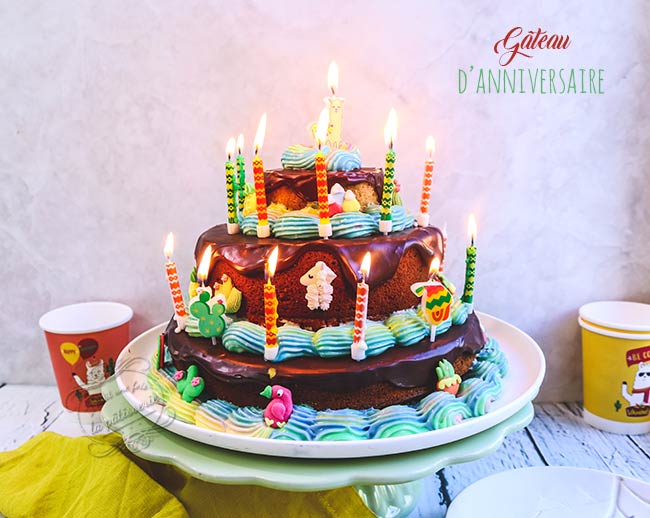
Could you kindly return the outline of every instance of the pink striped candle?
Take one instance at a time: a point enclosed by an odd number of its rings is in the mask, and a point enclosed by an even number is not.
[[[175,319],[177,323],[176,332],[178,333],[184,329],[187,315],[178,276],[177,269],[175,262],[170,259],[173,253],[174,243],[174,238],[173,233],[169,233],[166,240],[164,251],[167,261],[165,265],[167,277],[172,298],[175,314]]]
[[[361,278],[357,285],[353,338],[351,349],[351,357],[358,362],[366,358],[367,345],[365,341],[366,322],[367,316],[369,292],[369,287],[366,281],[369,274],[371,258],[369,251],[365,253],[360,269]]]
[[[430,135],[426,140],[426,148],[429,155],[425,163],[425,169],[423,179],[421,198],[420,208],[417,220],[419,226],[424,227],[429,224],[429,206],[431,193],[431,189],[434,170],[434,162],[432,158],[432,155],[435,150],[435,139]]]

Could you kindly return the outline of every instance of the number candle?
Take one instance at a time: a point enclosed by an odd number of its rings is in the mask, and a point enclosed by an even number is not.
[[[327,135],[325,142],[331,150],[338,149],[341,143],[342,125],[342,114],[344,98],[338,97],[335,94],[338,87],[339,77],[338,67],[335,61],[332,61],[329,66],[328,73],[328,86],[332,95],[326,98],[325,101],[329,109],[329,119]]]
[[[434,168],[434,162],[432,158],[433,153],[435,150],[435,139],[430,135],[426,140],[426,148],[429,156],[425,162],[425,169],[423,179],[420,209],[417,220],[419,226],[424,227],[429,224],[429,206]]]
[[[278,351],[277,332],[278,334],[277,321],[278,317],[277,308],[278,304],[275,287],[272,281],[276,268],[278,256],[278,247],[276,246],[271,253],[265,269],[266,277],[266,282],[264,285],[264,311],[266,336],[264,354],[265,360],[273,360],[277,357]]]
[[[236,160],[238,175],[238,180],[236,183],[236,188],[238,195],[238,208],[240,212],[243,211],[244,197],[244,190],[246,178],[245,167],[245,162],[243,154],[244,142],[244,138],[243,134],[240,134],[237,139],[237,156]]]
[[[174,234],[170,232],[167,237],[164,249],[164,254],[167,259],[165,266],[166,272],[175,313],[174,318],[177,322],[176,333],[180,333],[185,327],[187,315],[178,276],[176,264],[171,259],[174,247]]]
[[[258,220],[257,229],[257,234],[258,238],[265,238],[270,236],[270,229],[268,219],[267,210],[266,195],[264,177],[264,167],[263,162],[259,155],[264,139],[266,126],[266,113],[264,113],[261,118],[259,123],[254,142],[255,150],[255,157],[253,161],[254,184],[255,188]]]
[[[446,256],[447,240],[447,226],[446,221],[444,225],[441,232],[442,236],[442,258],[439,271],[442,272],[444,269],[444,264]]]
[[[468,222],[468,233],[470,237],[470,245],[466,250],[466,266],[464,292],[463,291],[462,302],[472,305],[473,303],[473,298],[475,278],[476,268],[476,256],[477,252],[474,244],[477,232],[477,226],[474,214],[470,214]]]
[[[328,114],[327,109],[323,109],[320,115],[317,128],[316,135],[318,146],[318,151],[315,157],[315,165],[318,203],[320,220],[318,229],[320,237],[327,239],[332,233],[332,228],[330,223],[327,176],[327,167],[325,163],[325,158],[321,150],[321,145],[325,138],[328,125]]]
[[[369,274],[371,259],[370,252],[365,253],[359,272],[361,277],[357,285],[353,334],[353,341],[351,347],[351,358],[357,361],[365,359],[366,355],[367,345],[365,341],[365,336],[369,291],[369,287],[366,281]]]
[[[385,142],[388,147],[386,158],[386,164],[384,174],[382,197],[381,218],[379,224],[379,231],[386,235],[392,231],[392,216],[391,212],[394,187],[394,174],[395,154],[393,149],[393,145],[396,138],[397,122],[397,118],[395,110],[391,109],[384,131]]]
[[[235,171],[231,158],[235,150],[235,140],[232,136],[228,141],[226,148],[227,160],[225,164],[227,203],[227,230],[228,234],[238,234],[240,229],[238,220],[237,209]]]

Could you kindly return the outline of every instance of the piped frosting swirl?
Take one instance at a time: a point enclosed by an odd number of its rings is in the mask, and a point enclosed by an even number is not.
[[[358,148],[330,150],[329,146],[324,146],[321,151],[325,156],[325,162],[329,171],[350,171],[361,168],[361,157]],[[318,151],[316,148],[306,146],[298,144],[289,146],[283,153],[280,161],[285,169],[315,169],[315,157]]]

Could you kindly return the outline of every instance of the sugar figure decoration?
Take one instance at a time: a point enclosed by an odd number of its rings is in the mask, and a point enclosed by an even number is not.
[[[212,291],[210,287],[205,285],[208,275],[212,253],[210,244],[203,253],[197,272],[197,277],[201,283],[201,287],[197,288],[198,298],[190,306],[190,313],[197,318],[199,331],[202,336],[212,338],[212,343],[216,345],[216,337],[221,336],[225,330],[226,324],[223,315],[226,309],[224,297],[212,297]]]
[[[191,314],[198,319],[198,324],[199,330],[202,336],[211,338],[214,345],[216,345],[216,337],[221,336],[225,329],[226,325],[225,320],[222,315],[225,313],[226,305],[219,301],[211,301],[211,297],[210,292],[206,290],[199,293],[199,299],[191,304],[190,309]]]
[[[318,261],[313,267],[300,278],[300,283],[307,288],[305,297],[309,309],[312,310],[320,309],[324,311],[329,310],[333,297],[333,288],[331,283],[338,276],[322,261]]]
[[[442,283],[438,281],[436,276],[440,262],[437,256],[432,261],[430,269],[430,276],[428,281],[415,283],[411,286],[411,290],[416,296],[421,297],[421,307],[423,315],[426,320],[430,325],[430,342],[435,341],[436,327],[444,321],[449,318],[453,298],[451,293]]]
[[[183,401],[190,403],[203,392],[205,385],[204,379],[198,375],[198,367],[195,365],[190,365],[187,369],[187,371],[179,370],[173,375],[176,382],[176,387]]]
[[[267,426],[275,428],[282,428],[288,421],[293,411],[292,394],[290,390],[280,385],[267,385],[260,395],[271,399],[264,411],[264,419]]]
[[[436,373],[438,380],[436,386],[437,389],[451,394],[455,396],[458,392],[462,378],[456,373],[452,364],[447,359],[441,360],[436,368]]]

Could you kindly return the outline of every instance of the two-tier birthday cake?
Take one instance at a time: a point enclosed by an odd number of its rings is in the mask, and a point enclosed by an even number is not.
[[[226,167],[227,223],[210,228],[199,237],[195,250],[196,263],[185,298],[167,247],[167,272],[176,312],[161,339],[147,378],[155,394],[173,417],[205,428],[260,437],[306,440],[370,439],[418,433],[456,424],[462,420],[484,414],[500,393],[508,363],[494,340],[486,336],[473,309],[476,251],[473,241],[468,249],[464,289],[459,294],[443,272],[446,249],[446,233],[427,224],[433,167],[431,157],[426,161],[419,210],[413,215],[403,205],[396,188],[394,141],[396,121],[392,113],[386,127],[386,168],[362,167],[360,150],[341,142],[342,98],[335,96],[334,87],[318,122],[313,129],[312,146],[292,145],[282,154],[282,169],[265,170],[261,158],[265,116],[256,135],[252,185],[247,183],[241,142],[229,141]]]

